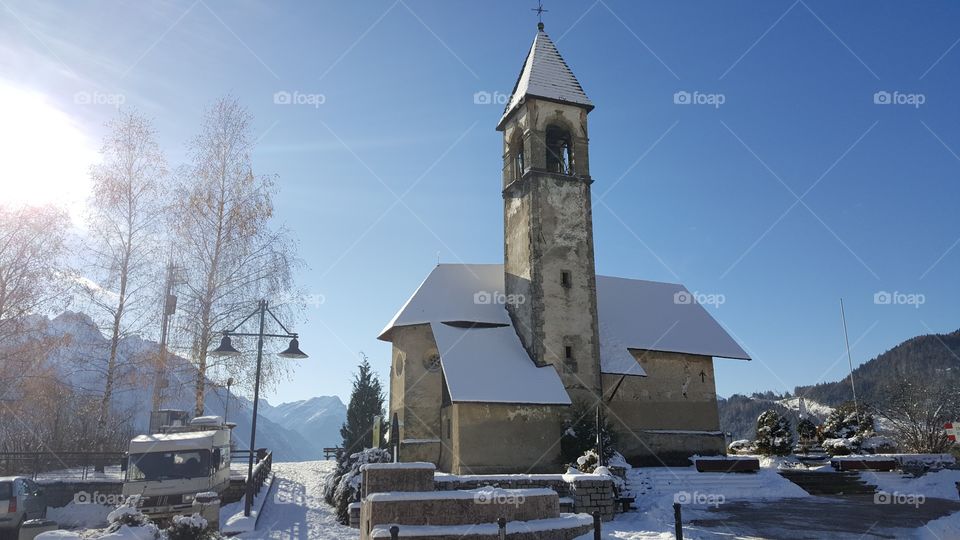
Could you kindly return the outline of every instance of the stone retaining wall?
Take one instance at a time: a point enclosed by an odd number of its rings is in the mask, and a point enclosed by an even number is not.
[[[573,512],[592,514],[599,511],[603,520],[608,521],[613,518],[617,510],[613,480],[602,476],[580,475],[476,475],[466,476],[444,475],[434,477],[434,489],[438,491],[465,490],[488,486],[510,489],[548,488],[557,492],[559,497],[567,497],[572,499],[574,503]]]

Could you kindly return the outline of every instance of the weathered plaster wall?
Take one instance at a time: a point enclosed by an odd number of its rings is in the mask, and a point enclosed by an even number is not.
[[[455,459],[451,472],[458,474],[523,473],[557,472],[561,466],[559,438],[561,434],[561,416],[565,410],[565,406],[525,405],[470,403],[454,403],[451,411],[455,418],[454,433],[459,435],[458,463]]]
[[[442,377],[437,346],[428,324],[396,328],[393,332],[393,358],[390,383],[390,417],[397,411],[401,430],[401,448],[400,457],[402,461],[426,461],[436,463],[440,453],[440,434],[441,430],[440,407],[442,396]]]
[[[712,358],[704,356],[650,351],[631,351],[649,376],[645,377],[628,376],[623,380],[608,407],[607,419],[613,426],[618,435],[618,448],[631,463],[686,463],[685,458],[693,453],[708,454],[723,453],[725,438],[717,433],[720,429]],[[603,374],[603,386],[607,398],[622,376]]]

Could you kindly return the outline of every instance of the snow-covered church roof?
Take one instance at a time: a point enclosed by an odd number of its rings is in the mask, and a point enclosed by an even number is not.
[[[539,368],[533,364],[521,343],[506,309],[503,266],[499,264],[442,264],[437,266],[382,331],[378,339],[390,341],[393,328],[430,323],[440,353],[442,366],[452,400],[521,403],[570,403],[558,375],[553,367]],[[597,276],[597,291],[601,371],[609,374],[646,375],[629,349],[682,353],[747,360],[749,356],[693,297],[683,285],[603,276]]]
[[[530,96],[583,106],[590,110],[595,107],[587,96],[579,82],[558,51],[555,45],[540,26],[499,124],[501,124],[526,96]]]

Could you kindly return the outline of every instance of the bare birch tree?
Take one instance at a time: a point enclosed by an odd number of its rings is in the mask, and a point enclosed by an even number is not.
[[[256,300],[280,295],[290,287],[293,267],[297,264],[293,243],[286,229],[272,227],[273,203],[276,188],[273,177],[255,175],[250,157],[254,147],[250,132],[251,115],[234,98],[226,97],[217,101],[206,111],[199,134],[190,145],[190,163],[180,176],[176,202],[177,214],[174,221],[176,241],[185,272],[181,305],[183,328],[197,370],[195,382],[195,413],[203,414],[206,380],[209,369],[218,368],[237,377],[244,388],[250,382],[251,364],[243,359],[209,359],[207,352],[222,330],[238,322],[256,308]],[[274,362],[272,355],[266,359],[265,374],[274,380],[285,372],[283,366]]]
[[[155,132],[150,120],[135,112],[121,112],[119,116],[108,124],[109,131],[101,150],[103,161],[91,168],[90,231],[88,276],[94,279],[96,286],[87,287],[91,303],[99,309],[106,321],[109,349],[104,377],[104,389],[99,403],[96,430],[98,441],[107,427],[112,399],[118,376],[118,348],[124,336],[142,329],[154,312],[153,305],[157,300],[156,278],[158,267],[160,238],[165,210],[163,181],[167,174],[166,159],[155,138]]]
[[[30,324],[28,318],[32,315],[41,315],[57,310],[65,305],[69,285],[64,264],[66,245],[70,223],[67,214],[63,210],[50,206],[36,207],[26,206],[14,208],[0,205],[0,400],[4,405],[0,407],[0,448],[8,448],[13,442],[27,439],[21,418],[14,409],[21,403],[20,398],[29,394],[28,385],[43,378],[44,360],[49,350],[55,346],[54,341]]]

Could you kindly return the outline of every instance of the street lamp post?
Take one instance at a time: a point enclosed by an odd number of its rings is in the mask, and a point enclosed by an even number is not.
[[[291,339],[288,348],[277,355],[286,358],[302,359],[309,357],[299,349],[298,335],[289,331],[270,310],[266,300],[260,300],[256,311],[250,314],[232,329],[223,331],[220,346],[210,352],[210,356],[231,357],[240,356],[240,352],[232,346],[231,337],[257,337],[257,355],[250,443],[250,453],[248,463],[244,511],[244,516],[250,516],[254,493],[252,473],[253,468],[258,410],[259,393],[262,364],[264,338],[278,338]],[[259,332],[255,334],[237,332],[238,328],[252,318],[259,315]],[[266,315],[269,315],[286,334],[265,334]]]

